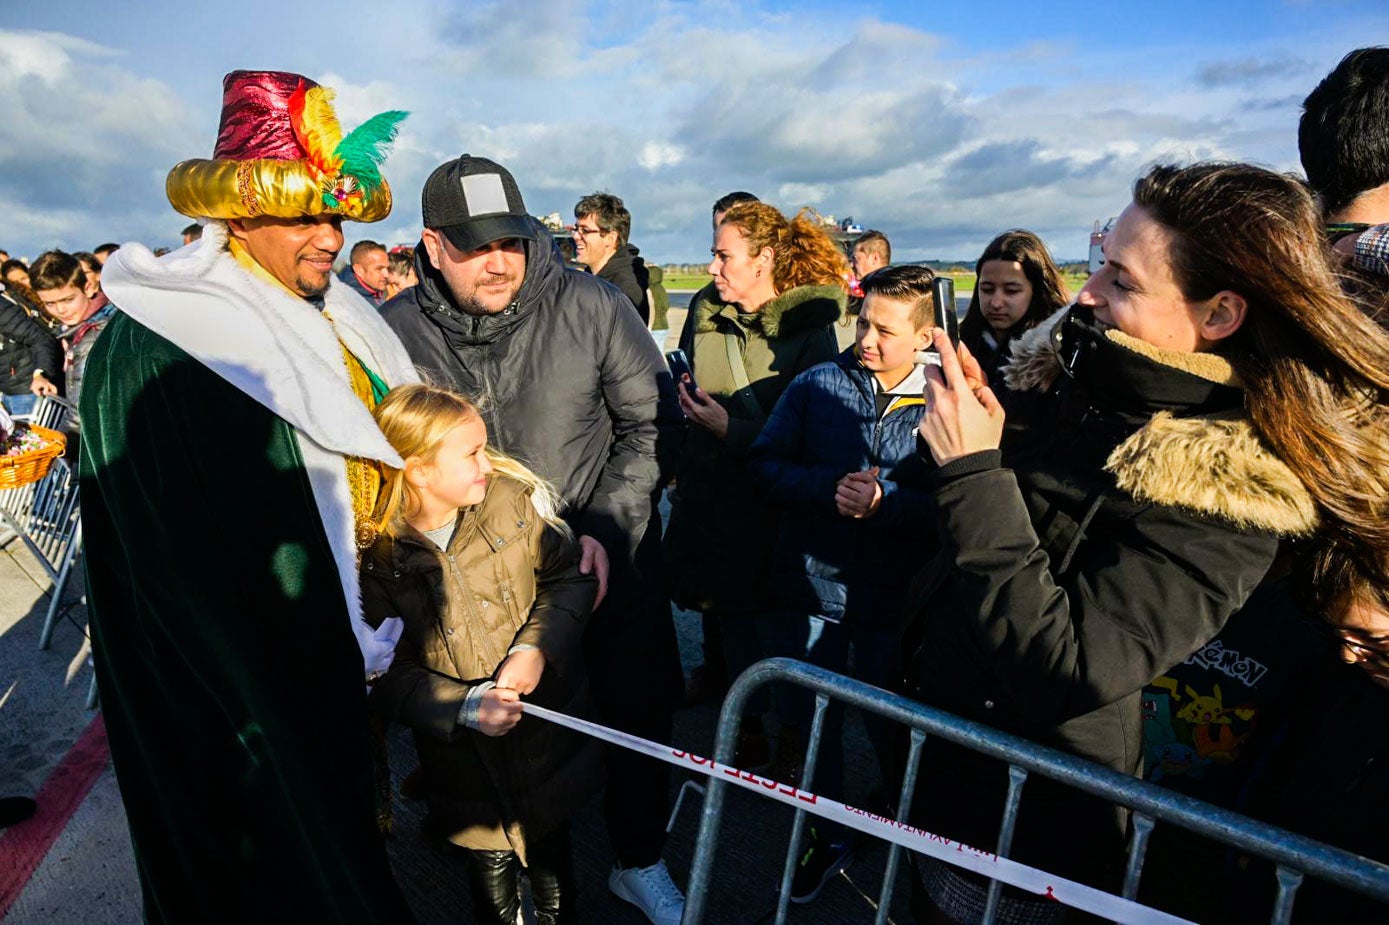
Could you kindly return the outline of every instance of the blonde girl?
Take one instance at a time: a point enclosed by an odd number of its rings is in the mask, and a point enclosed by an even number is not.
[[[488,447],[486,427],[474,404],[456,393],[426,385],[408,385],[391,391],[374,413],[382,431],[404,460],[403,469],[387,468],[377,511],[379,536],[363,557],[361,570],[364,614],[375,625],[392,616],[405,623],[391,668],[375,683],[370,701],[378,711],[413,728],[420,761],[419,783],[429,803],[428,827],[464,850],[478,922],[513,925],[520,905],[519,877],[525,868],[540,923],[573,921],[575,892],[567,820],[601,784],[600,753],[590,742],[565,729],[522,715],[521,697],[568,713],[582,712],[586,696],[578,645],[596,593],[596,579],[579,573],[578,545],[559,515],[560,503],[552,488],[523,465]]]

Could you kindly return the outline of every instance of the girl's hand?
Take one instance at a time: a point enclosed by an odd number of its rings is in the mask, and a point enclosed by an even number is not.
[[[522,695],[531,693],[538,684],[546,664],[544,656],[539,649],[524,649],[513,653],[504,660],[497,673],[496,684],[500,688],[513,690]]]
[[[498,687],[494,687],[487,690],[482,696],[479,708],[478,719],[479,730],[489,736],[502,736],[512,730],[521,718],[523,708],[517,691]]]
[[[728,413],[720,404],[712,399],[702,388],[696,387],[692,396],[686,388],[686,383],[683,378],[677,385],[677,393],[681,408],[687,417],[698,425],[708,430],[721,440],[726,439],[728,428]]]
[[[981,383],[972,383],[963,369],[955,351],[945,333],[937,329],[933,336],[934,345],[940,356],[941,368],[926,367],[927,384],[924,395],[927,405],[919,427],[919,432],[927,444],[937,464],[943,466],[954,460],[973,453],[999,448],[1004,422],[1004,412],[992,390]],[[973,363],[974,370],[979,371],[978,363]]]
[[[839,514],[856,519],[863,519],[876,513],[881,502],[883,494],[881,485],[877,479],[879,468],[873,467],[865,471],[850,473],[841,478],[836,489],[836,506]]]

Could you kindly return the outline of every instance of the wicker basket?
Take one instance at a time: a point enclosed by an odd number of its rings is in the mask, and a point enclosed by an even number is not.
[[[15,456],[0,457],[0,489],[18,488],[37,481],[46,475],[54,460],[64,454],[66,446],[66,436],[56,431],[28,423],[27,427],[39,435],[46,441],[45,446],[33,451]]]

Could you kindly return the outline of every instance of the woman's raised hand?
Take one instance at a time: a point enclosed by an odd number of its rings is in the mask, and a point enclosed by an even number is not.
[[[973,375],[968,375],[947,335],[938,329],[933,334],[934,345],[940,356],[941,367],[926,367],[926,386],[924,394],[927,403],[919,429],[937,464],[942,466],[966,455],[1000,447],[1005,413],[991,389],[984,384],[979,364],[965,352]]]

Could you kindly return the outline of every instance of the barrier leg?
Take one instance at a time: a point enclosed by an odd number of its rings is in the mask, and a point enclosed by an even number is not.
[[[798,809],[795,813],[787,854],[783,869],[778,896],[775,925],[784,925],[789,907],[790,893],[797,858],[800,852],[801,839],[805,822],[805,811]],[[817,692],[811,730],[799,786],[809,792],[813,787],[813,776],[819,753],[819,747],[829,700],[826,694]]]
[[[80,543],[74,540],[69,546],[64,555],[62,564],[55,580],[52,592],[52,599],[47,610],[44,624],[40,635],[39,644],[40,649],[45,651],[50,647],[57,620],[62,610],[63,596]]]
[[[910,746],[902,788],[898,800],[896,817],[897,821],[906,821],[910,813],[920,764],[922,750],[926,736],[921,730],[913,728],[910,734]],[[895,886],[902,850],[900,845],[891,843],[874,925],[886,925],[891,899]]]
[[[1286,925],[1290,922],[1297,890],[1301,884],[1304,876],[1302,872],[1279,865],[1276,871],[1276,875],[1278,883],[1278,891],[1271,921],[1272,925]]]
[[[1142,869],[1146,856],[1147,845],[1156,821],[1151,817],[1140,813],[1132,814],[1133,834],[1128,854],[1128,858],[1122,894],[1125,898],[1132,899],[1136,898]]]
[[[1022,787],[1027,778],[1027,771],[1019,766],[1009,764],[1009,785],[997,851],[998,857],[1007,857],[1010,851],[1021,797]],[[996,921],[1001,895],[1002,883],[991,878],[983,921],[983,925],[992,925]]]
[[[699,925],[703,918],[710,888],[713,861],[722,819],[722,810],[729,785],[717,778],[711,778],[706,786],[694,856],[686,891],[686,901],[681,925]],[[755,666],[736,678],[729,689],[720,713],[716,734],[714,757],[719,764],[732,766],[738,733],[750,693],[763,682],[761,675]]]

